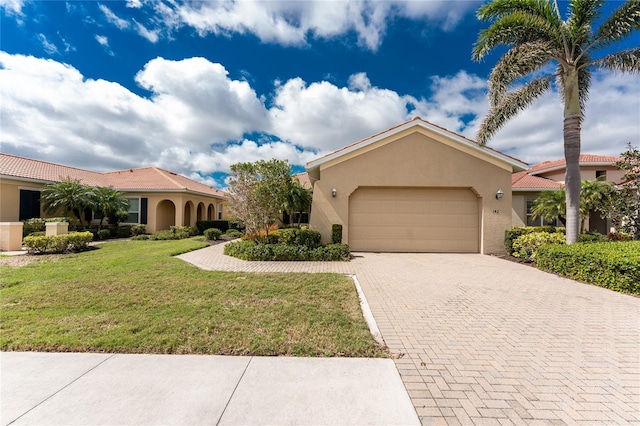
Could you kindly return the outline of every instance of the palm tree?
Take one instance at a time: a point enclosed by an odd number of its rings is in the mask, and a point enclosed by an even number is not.
[[[79,221],[82,226],[83,223],[82,218],[84,210],[91,206],[92,198],[92,188],[81,183],[80,180],[68,177],[59,182],[49,184],[45,186],[42,192],[41,198],[45,212],[52,214],[61,212],[66,216],[74,215]]]
[[[562,188],[561,190],[551,190],[542,192],[536,199],[532,207],[532,219],[541,218],[548,222],[554,221],[557,218],[562,224],[566,226],[566,198],[565,192]]]
[[[111,217],[117,213],[123,211],[128,211],[129,205],[129,201],[123,197],[122,193],[110,187],[95,187],[92,192],[92,208],[100,217],[99,229],[101,229],[102,224],[105,217]]]
[[[608,52],[596,57],[598,51],[607,50],[616,43],[628,37],[636,30],[640,29],[640,0],[627,0],[595,30],[592,26],[599,17],[604,0],[570,0],[568,18],[563,21],[556,0],[530,0],[492,0],[479,8],[477,16],[480,20],[489,22],[491,26],[481,31],[474,46],[472,55],[475,60],[481,60],[491,51],[502,45],[508,48],[494,67],[489,78],[489,93],[490,109],[481,126],[477,138],[479,143],[483,145],[510,119],[551,88],[554,79],[562,98],[564,106],[564,148],[566,163],[567,244],[575,243],[578,239],[580,186],[579,160],[581,137],[581,124],[589,89],[592,71],[599,69],[623,72],[640,72],[640,46],[616,52]],[[529,79],[523,86],[515,86],[525,78]]]
[[[611,198],[614,190],[614,186],[612,182],[605,181],[596,179],[591,181],[585,180],[581,182],[579,217],[580,231],[584,231],[583,227],[585,219],[589,218],[592,212],[598,212],[602,215],[609,212],[611,205]],[[542,217],[546,221],[552,221],[557,218],[562,224],[566,226],[566,196],[564,188],[559,190],[543,191],[536,199],[532,207],[532,218]]]
[[[311,203],[311,191],[298,182],[292,179],[292,180],[287,189],[287,195],[282,206],[283,211],[285,211],[289,217],[289,224],[290,226],[293,222],[294,213],[299,212],[299,213],[309,210]],[[298,228],[300,225],[301,217],[302,215],[300,214],[298,220]]]

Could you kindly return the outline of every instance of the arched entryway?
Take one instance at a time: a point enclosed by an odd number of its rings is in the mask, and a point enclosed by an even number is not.
[[[213,205],[214,204],[209,204],[207,211],[207,220],[212,221],[210,220],[214,220],[215,214],[215,209]]]
[[[175,205],[172,201],[168,200],[164,200],[157,204],[156,213],[156,230],[166,230],[175,225],[175,220],[176,210]]]
[[[185,204],[184,209],[183,222],[183,226],[192,226],[191,221],[191,216],[193,209],[194,211],[194,206],[192,202],[188,200]]]
[[[200,202],[198,205],[197,210],[196,220],[199,221],[205,220],[204,219],[205,211],[205,207],[204,203]]]

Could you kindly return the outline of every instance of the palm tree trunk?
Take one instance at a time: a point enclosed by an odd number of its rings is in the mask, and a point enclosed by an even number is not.
[[[566,164],[565,184],[567,221],[566,226],[566,244],[572,244],[578,242],[580,214],[580,200],[581,180],[579,167],[581,120],[578,86],[578,75],[577,71],[569,71],[565,77],[564,98],[565,105],[564,112],[564,149]]]

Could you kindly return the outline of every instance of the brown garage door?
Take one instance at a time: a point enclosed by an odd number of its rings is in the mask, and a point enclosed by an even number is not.
[[[359,188],[351,196],[349,202],[349,244],[354,251],[425,252],[479,252],[479,200],[470,189],[432,188],[386,188]]]

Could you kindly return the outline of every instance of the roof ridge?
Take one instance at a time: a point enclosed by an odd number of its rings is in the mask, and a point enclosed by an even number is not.
[[[182,185],[172,178],[166,174],[164,173],[173,173],[157,167],[148,167],[158,173],[178,187],[183,189],[187,189],[187,187],[183,185]]]

